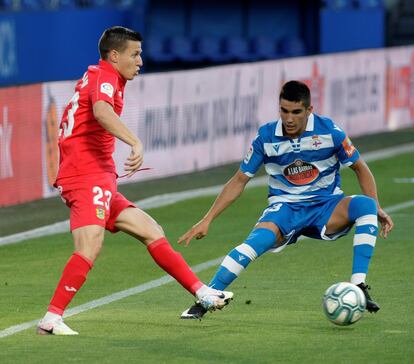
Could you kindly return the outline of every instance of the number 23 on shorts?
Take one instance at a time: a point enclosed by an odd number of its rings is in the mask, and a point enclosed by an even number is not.
[[[112,196],[112,195],[111,191],[107,190],[103,190],[102,188],[98,186],[93,186],[92,191],[94,195],[93,200],[93,204],[99,206],[104,206],[106,210],[108,210],[109,212],[110,203]]]

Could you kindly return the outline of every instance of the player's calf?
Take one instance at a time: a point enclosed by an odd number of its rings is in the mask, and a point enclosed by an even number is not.
[[[265,228],[258,228],[253,230],[245,241],[245,242],[233,249],[224,259],[209,285],[211,287],[218,289],[223,290],[233,282],[251,262],[274,246],[277,238],[274,232]]]
[[[353,196],[349,204],[348,211],[349,220],[355,224],[355,233],[353,241],[353,251],[354,249],[351,283],[356,284],[365,283],[366,276],[368,272],[369,264],[373,254],[378,230],[377,207],[376,202],[374,199],[364,195]]]

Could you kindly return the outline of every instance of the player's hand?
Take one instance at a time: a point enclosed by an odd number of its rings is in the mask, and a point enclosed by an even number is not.
[[[209,224],[210,223],[204,220],[201,220],[201,221],[194,225],[192,228],[179,238],[178,243],[179,244],[180,244],[184,241],[185,242],[185,246],[188,246],[190,242],[194,237],[198,240],[198,239],[202,239],[204,237],[208,234]]]
[[[391,218],[385,211],[380,208],[378,211],[378,218],[381,225],[381,230],[380,234],[385,240],[387,237],[389,232],[393,229],[394,225],[394,224]]]
[[[131,177],[140,167],[143,163],[143,146],[141,142],[140,141],[135,144],[131,146],[131,151],[130,155],[127,159],[127,160],[124,164],[124,169],[127,173],[128,171],[127,177]]]

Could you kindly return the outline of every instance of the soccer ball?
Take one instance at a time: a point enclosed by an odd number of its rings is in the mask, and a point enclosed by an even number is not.
[[[323,298],[323,307],[326,317],[334,324],[343,326],[350,325],[361,319],[366,308],[366,299],[362,290],[354,284],[347,282],[342,282],[331,285],[326,291]]]

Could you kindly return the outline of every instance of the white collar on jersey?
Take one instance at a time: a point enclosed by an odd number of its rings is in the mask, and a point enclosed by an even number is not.
[[[306,127],[306,131],[313,131],[314,129],[314,115],[315,114],[311,113],[308,118]],[[282,137],[283,135],[282,121],[280,117],[277,123],[275,132],[275,136],[279,136]]]

